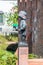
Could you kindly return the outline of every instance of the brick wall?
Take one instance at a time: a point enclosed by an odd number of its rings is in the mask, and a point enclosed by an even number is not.
[[[43,65],[43,59],[29,59],[28,61],[28,65]],[[18,60],[16,64],[17,65],[18,65]]]
[[[27,39],[29,50],[30,53],[33,53],[39,55],[37,56],[42,56],[43,58],[43,50],[42,52],[43,48],[43,0],[32,0],[32,3],[30,0],[26,0],[28,1],[26,3],[25,0],[21,0],[23,1],[21,3],[20,0],[18,0],[18,5],[19,11],[22,10],[26,10],[28,15],[26,16],[31,18],[27,20]],[[36,34],[35,34],[37,37],[34,36],[34,31],[33,29],[32,34],[34,37],[32,42],[32,37],[29,38],[28,36],[30,33],[29,29],[31,28],[30,24],[31,26],[32,24],[32,28],[35,28]],[[36,16],[36,20],[37,18],[35,25],[34,22]],[[36,29],[37,27],[37,31]]]
[[[43,0],[37,0],[37,9],[35,10],[33,10],[33,17],[37,14],[38,19],[37,22],[38,34],[37,32],[38,36],[38,37],[36,42],[33,42],[33,53],[37,54],[38,56],[42,56],[43,58]],[[33,4],[34,2],[33,7],[33,9],[35,9],[35,5],[36,7],[35,2],[36,1],[32,0],[34,1]],[[38,9],[38,14],[37,12]],[[35,15],[35,13],[36,13],[36,14]]]
[[[43,59],[29,59],[28,61],[28,65],[43,65]]]

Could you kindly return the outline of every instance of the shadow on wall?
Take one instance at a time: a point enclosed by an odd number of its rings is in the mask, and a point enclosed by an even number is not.
[[[15,53],[18,47],[18,43],[16,43],[14,44],[7,45],[9,46],[5,49],[8,51],[12,53]]]

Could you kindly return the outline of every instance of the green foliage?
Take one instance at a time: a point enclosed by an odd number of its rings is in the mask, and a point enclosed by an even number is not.
[[[17,42],[18,40],[18,34],[15,34],[7,36],[0,35],[0,46],[2,43],[4,47],[4,44],[7,44],[7,42],[12,41],[13,42]],[[2,47],[2,46],[1,45],[1,47]]]
[[[0,35],[0,49],[6,49],[7,45],[8,47],[7,42],[8,42],[6,38],[2,35]]]
[[[16,42],[18,42],[18,35],[16,34],[12,35],[11,35],[4,37],[6,36],[0,35],[0,49],[4,50],[8,47],[9,43],[8,45],[9,41]]]
[[[7,20],[7,24],[10,25],[14,24],[14,23],[18,24],[18,12],[17,12],[13,13],[14,14],[10,13],[6,15]]]
[[[2,35],[0,35],[0,43],[2,44],[3,42],[3,44],[7,42],[7,38],[6,40],[5,37]]]
[[[30,59],[38,58],[38,56],[34,54],[29,54],[28,57]]]
[[[18,7],[16,6],[12,8],[14,8],[14,10],[17,9],[17,11],[12,13],[7,13],[3,16],[5,16],[6,19],[7,17],[7,24],[10,25],[14,24],[14,23],[18,24]]]
[[[18,23],[18,13],[16,11],[13,15],[13,23]]]
[[[10,52],[6,51],[6,49],[8,46],[7,41],[8,43],[8,41],[5,36],[1,35],[0,36],[0,65],[16,65],[17,56],[14,54]]]
[[[16,34],[11,34],[11,35],[4,37],[9,41],[18,42],[18,35]]]
[[[4,50],[0,49],[0,65],[16,65],[17,57],[16,55]]]

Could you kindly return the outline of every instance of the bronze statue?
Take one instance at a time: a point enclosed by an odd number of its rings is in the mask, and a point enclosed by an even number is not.
[[[26,43],[26,20],[27,13],[24,11],[20,11],[19,13],[20,25],[19,33],[20,35],[22,44],[27,44]],[[25,42],[25,43],[24,43],[24,42]]]

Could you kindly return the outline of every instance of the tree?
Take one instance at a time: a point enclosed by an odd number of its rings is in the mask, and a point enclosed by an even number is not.
[[[15,23],[18,24],[18,7],[16,6],[11,9],[13,9],[13,13],[11,12],[6,15],[8,25],[11,25]],[[17,10],[16,11],[16,9],[17,9]]]

